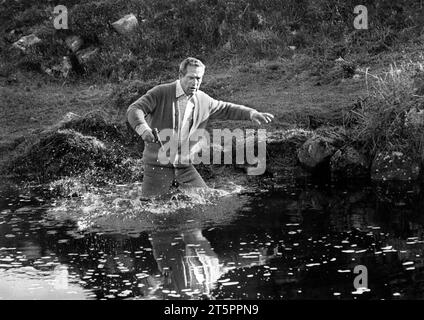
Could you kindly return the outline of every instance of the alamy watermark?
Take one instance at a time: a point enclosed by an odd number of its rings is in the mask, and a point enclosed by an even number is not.
[[[352,293],[357,294],[362,294],[363,292],[367,292],[371,290],[368,287],[368,270],[366,266],[362,265],[357,265],[356,267],[355,265],[353,272],[356,274],[360,274],[354,278],[353,285],[356,290],[356,291]]]
[[[54,11],[53,12],[56,16],[54,19],[53,24],[55,29],[59,30],[62,29],[68,29],[68,10],[66,6],[62,5],[58,5],[54,7]]]
[[[164,129],[159,132],[159,139],[164,142],[162,147],[158,149],[158,160],[162,165],[173,164],[233,164],[234,158],[236,164],[250,164],[246,171],[250,175],[260,175],[264,173],[266,168],[266,129],[261,129],[257,130],[251,129],[241,130],[243,129],[213,129],[212,136],[206,129],[198,129],[190,133],[189,137],[181,139],[174,129]],[[235,150],[233,150],[233,142],[235,139]]]
[[[358,30],[364,30],[368,29],[368,10],[366,6],[362,5],[356,5],[354,9],[354,13],[357,15],[354,20],[353,25],[354,23],[354,28]]]

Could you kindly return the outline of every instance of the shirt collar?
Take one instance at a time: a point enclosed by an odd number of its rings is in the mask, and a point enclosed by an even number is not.
[[[176,83],[176,98],[178,98],[182,96],[183,95],[185,95],[185,93],[182,88],[180,81],[181,80],[177,80]]]

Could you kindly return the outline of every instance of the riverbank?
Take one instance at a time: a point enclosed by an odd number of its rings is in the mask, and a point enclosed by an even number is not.
[[[420,94],[423,89],[424,59],[420,51],[424,45],[420,42],[407,44],[401,51],[383,52],[362,63],[360,55],[349,55],[329,60],[314,73],[320,62],[300,51],[283,58],[259,60],[243,64],[238,59],[225,62],[208,61],[202,89],[215,98],[249,106],[263,112],[275,114],[274,122],[260,127],[267,130],[267,174],[254,180],[261,186],[261,180],[271,178],[282,179],[312,175],[317,172],[323,173],[322,177],[334,180],[371,179],[379,181],[393,180],[415,181],[421,178],[423,117],[421,111],[423,100]],[[18,180],[53,183],[63,195],[78,194],[81,187],[106,180],[116,183],[130,183],[142,180],[142,140],[126,125],[125,112],[128,105],[157,83],[175,80],[176,75],[165,72],[158,77],[147,80],[124,80],[117,83],[70,78],[59,80],[40,73],[18,71],[12,78],[1,77],[0,98],[2,107],[0,148],[1,152],[2,173]],[[230,179],[237,176],[247,184],[253,183],[252,177],[246,177],[245,166],[234,166],[223,169],[218,166],[200,166],[199,170],[212,184],[224,171]],[[232,129],[259,129],[254,123],[237,121],[212,121],[207,128]]]

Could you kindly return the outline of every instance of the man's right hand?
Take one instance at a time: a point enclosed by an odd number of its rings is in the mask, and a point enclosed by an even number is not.
[[[156,140],[152,132],[152,130],[148,129],[146,130],[145,130],[141,136],[144,141],[150,143],[152,143],[156,141]]]

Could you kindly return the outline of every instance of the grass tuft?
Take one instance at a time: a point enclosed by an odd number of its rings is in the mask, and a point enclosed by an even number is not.
[[[353,117],[357,124],[352,132],[355,140],[365,149],[367,153],[373,156],[379,151],[403,151],[420,160],[424,160],[424,122],[416,118],[420,111],[424,109],[424,97],[416,94],[417,90],[414,79],[423,69],[423,63],[419,61],[415,62],[410,61],[401,65],[393,64],[390,66],[389,70],[381,74],[372,74],[366,71],[366,79],[367,83],[368,97],[358,104],[356,109],[352,110]]]

